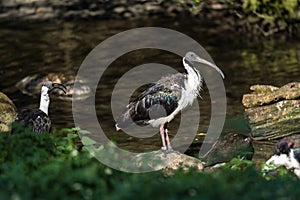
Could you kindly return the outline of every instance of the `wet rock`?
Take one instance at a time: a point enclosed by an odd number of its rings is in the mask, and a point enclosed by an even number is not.
[[[11,129],[11,125],[13,120],[16,116],[17,114],[15,105],[13,103],[4,93],[0,92],[0,132],[9,132]]]
[[[2,0],[1,2],[2,6],[7,6],[12,7],[18,5],[31,5],[36,2],[40,1],[42,0]]]
[[[19,12],[23,14],[24,15],[30,15],[35,13],[35,9],[34,8],[30,8],[22,7],[19,9]]]
[[[44,13],[42,14],[46,13],[50,13],[53,12],[53,8],[51,7],[38,7],[35,9],[36,13]]]
[[[144,6],[140,4],[139,4],[132,6],[128,8],[131,13],[135,13],[137,15],[141,15],[144,11]]]
[[[183,12],[185,10],[183,8],[175,5],[170,5],[169,7],[168,5],[167,11],[169,14],[169,16],[174,16],[174,17],[178,14]]]
[[[220,138],[219,139],[213,146],[212,150],[203,158],[203,162],[204,161],[206,166],[210,166],[214,165],[218,163],[222,163],[230,161],[232,158],[236,157],[240,157],[249,160],[251,160],[252,156],[253,156],[254,150],[252,146],[250,138],[246,136],[234,133],[230,133]]]
[[[246,108],[245,111],[251,130],[251,134],[254,140],[259,140],[280,138],[289,135],[293,134],[300,133],[300,88],[300,82],[294,82],[285,85],[280,88],[268,85],[259,85],[251,86],[252,94],[245,94],[243,97],[243,104]]]
[[[117,7],[113,9],[114,12],[118,14],[120,14],[126,11],[127,10],[123,7]]]
[[[134,15],[130,12],[125,12],[121,15],[125,18],[132,18],[133,16]]]
[[[150,11],[159,11],[161,7],[160,6],[160,5],[155,4],[151,3],[147,3],[146,5],[145,3],[145,10]]]

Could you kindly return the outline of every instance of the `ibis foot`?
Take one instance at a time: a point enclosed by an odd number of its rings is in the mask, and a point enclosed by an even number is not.
[[[175,152],[171,146],[167,148],[169,149],[166,150],[166,153],[171,153]]]
[[[166,147],[165,145],[165,147],[161,147],[162,152],[166,154],[170,153],[175,152],[171,146]]]
[[[167,151],[167,147],[166,146],[162,146],[164,147],[161,147],[161,149],[163,152]]]

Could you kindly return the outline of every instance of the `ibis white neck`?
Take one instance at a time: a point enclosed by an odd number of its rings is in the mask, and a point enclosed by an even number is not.
[[[48,115],[48,110],[50,102],[50,100],[48,92],[49,89],[45,86],[42,86],[41,92],[40,105],[39,109],[43,111],[44,113]]]
[[[189,86],[191,91],[195,92],[195,95],[198,96],[199,94],[200,87],[202,86],[202,78],[200,74],[197,69],[192,66],[192,63],[188,62],[184,57],[183,60],[184,68],[186,69],[187,73],[188,80],[187,81],[187,85]]]

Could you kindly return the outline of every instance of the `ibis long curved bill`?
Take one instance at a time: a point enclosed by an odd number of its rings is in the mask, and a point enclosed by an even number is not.
[[[199,57],[198,55],[193,52],[187,52],[185,56],[186,59],[191,62],[197,62],[202,63],[208,65],[213,68],[218,72],[219,72],[219,73],[224,80],[225,77],[222,71],[214,64],[204,59]]]
[[[65,94],[67,93],[67,89],[66,86],[62,85],[64,84],[56,83],[51,83],[53,84],[49,87],[48,94],[52,92],[54,89],[58,89],[62,90]]]

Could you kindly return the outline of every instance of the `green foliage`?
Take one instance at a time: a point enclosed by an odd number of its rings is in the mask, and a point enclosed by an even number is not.
[[[81,148],[80,140],[76,133],[81,130],[75,129],[65,129],[61,131],[50,134],[44,134],[38,135],[27,129],[23,130],[20,128],[18,133],[11,135],[4,133],[0,134],[0,199],[138,199],[153,199],[153,197],[160,199],[227,199],[280,198],[298,198],[300,191],[294,188],[299,182],[297,178],[282,176],[268,181],[258,171],[254,169],[254,163],[250,161],[246,161],[239,159],[234,159],[226,165],[213,172],[200,172],[196,169],[190,169],[189,171],[181,170],[175,171],[173,175],[167,177],[162,171],[140,174],[132,174],[120,172],[105,166],[92,157],[84,148]],[[89,134],[83,131],[82,133]]]
[[[105,171],[106,167],[102,165],[90,156],[88,152],[83,151],[79,152],[76,144],[79,140],[78,136],[69,130],[65,130],[61,132],[50,134],[43,134],[39,135],[32,133],[28,128],[21,132],[11,135],[5,134],[1,134],[0,153],[1,157],[0,164],[0,199],[20,198],[25,199],[41,199],[46,197],[50,199],[56,199],[65,197],[86,199],[87,198],[105,193],[109,183],[106,178],[107,174]],[[62,137],[61,134],[67,134],[67,137]]]
[[[202,6],[201,6],[203,1],[201,0],[173,0],[174,2],[183,6],[185,10],[187,10],[190,14],[195,15],[199,14],[201,12],[202,8]]]
[[[249,31],[257,30],[267,36],[277,32],[286,30],[287,31],[291,31],[292,27],[296,27],[300,19],[300,11],[299,9],[300,5],[300,1],[296,0],[244,0],[242,4],[242,9],[243,13],[246,17],[246,24],[251,27]]]
[[[291,178],[295,177],[295,174],[294,174],[289,170],[285,167],[283,166],[279,166],[275,165],[272,163],[268,164],[264,163],[262,165],[262,170],[263,176],[264,176],[266,180],[270,180],[275,179],[279,176],[285,177],[289,177]]]
[[[179,170],[173,175],[168,177],[156,176],[150,175],[152,174],[135,175],[129,178],[127,182],[119,182],[113,195],[113,199],[133,199],[137,197],[140,199],[148,199],[155,196],[158,199],[265,199],[296,198],[300,193],[296,188],[299,183],[298,179],[294,178],[288,178],[283,176],[273,180],[267,180],[262,176],[260,172],[254,169],[253,163],[244,161],[239,159],[236,159],[231,163],[211,173],[200,173],[196,170],[192,169],[188,171]],[[238,164],[240,167],[236,168]],[[234,170],[233,168],[229,166],[234,166]]]
[[[300,19],[300,0],[214,0],[206,4],[209,5],[222,5],[226,14],[232,15],[236,20],[237,18],[236,25],[238,26],[242,25],[244,30],[258,35],[261,34],[267,36],[280,31],[286,31],[291,32],[295,29],[297,29]],[[194,0],[196,6],[200,7],[207,2],[200,4],[201,1]],[[201,11],[201,8],[196,11]]]
[[[247,13],[251,13],[249,12],[256,14],[257,17],[273,21],[277,19],[285,19],[287,20],[295,18],[299,15],[298,11],[299,13],[298,7],[300,6],[298,0],[249,0],[245,0],[242,6],[244,10]]]
[[[225,169],[230,169],[238,171],[249,169],[254,167],[255,165],[255,163],[249,160],[245,160],[240,158],[233,158],[230,162],[226,163],[227,164],[222,167]]]

